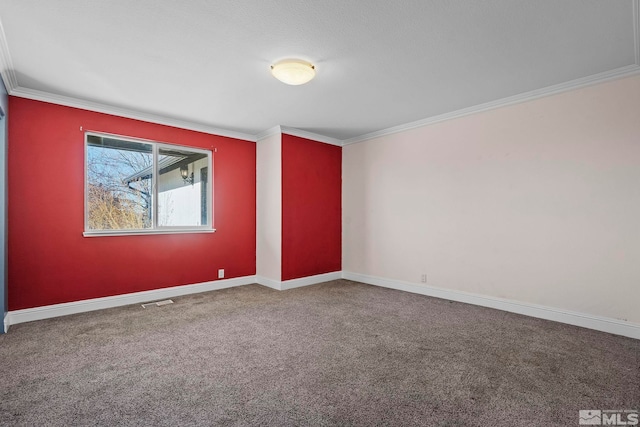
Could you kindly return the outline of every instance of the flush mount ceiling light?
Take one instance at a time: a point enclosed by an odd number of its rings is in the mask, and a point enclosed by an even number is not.
[[[287,59],[280,61],[271,66],[271,71],[274,77],[286,84],[293,85],[301,85],[306,83],[313,79],[316,73],[314,65],[306,61],[298,59]]]

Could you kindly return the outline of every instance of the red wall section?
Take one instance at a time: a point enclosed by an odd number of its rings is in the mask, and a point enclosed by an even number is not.
[[[341,270],[341,147],[326,144],[289,135],[282,134],[282,280],[287,280]]]
[[[8,293],[10,310],[26,308],[173,286],[217,280],[217,268],[224,268],[228,278],[255,274],[256,198],[256,147],[254,143],[20,98],[10,97],[10,109],[8,162]],[[208,149],[217,148],[214,158],[214,233],[202,234],[148,235],[86,238],[82,235],[84,229],[84,130],[90,130]]]

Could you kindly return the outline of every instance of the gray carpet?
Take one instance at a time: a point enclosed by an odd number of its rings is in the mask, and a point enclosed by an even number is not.
[[[173,305],[144,309],[136,305],[16,325],[0,339],[0,423],[4,425],[275,425],[578,426],[578,409],[637,409],[640,405],[640,341],[509,313],[341,280],[282,292],[254,285],[176,298]]]

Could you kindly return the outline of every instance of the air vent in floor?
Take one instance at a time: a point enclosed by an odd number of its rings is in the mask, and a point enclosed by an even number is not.
[[[147,308],[153,306],[162,306],[170,304],[173,304],[173,301],[170,299],[166,300],[142,304],[143,309],[144,308]]]

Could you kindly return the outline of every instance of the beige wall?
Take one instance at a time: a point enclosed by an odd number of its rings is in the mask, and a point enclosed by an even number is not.
[[[282,203],[282,176],[281,133],[276,134],[257,141],[257,209],[256,274],[263,277],[277,281],[281,281]]]
[[[426,272],[429,285],[640,323],[640,77],[632,77],[390,135],[343,147],[343,271],[417,283]]]

